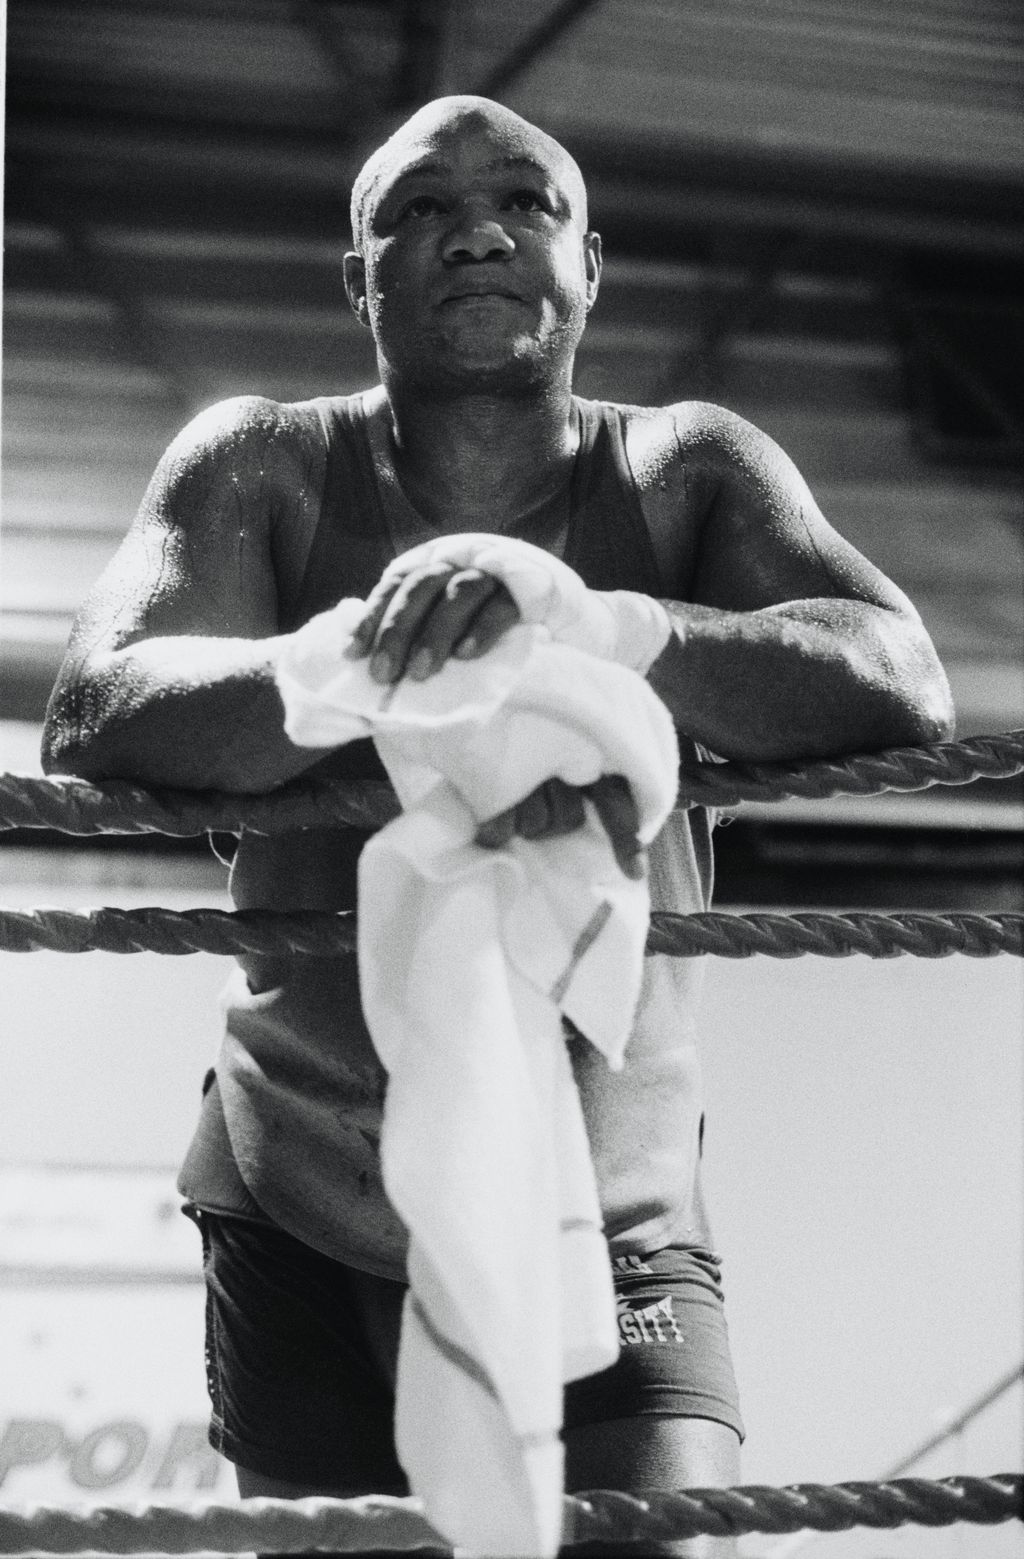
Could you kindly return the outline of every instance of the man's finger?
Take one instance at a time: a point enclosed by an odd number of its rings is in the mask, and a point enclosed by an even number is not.
[[[456,656],[461,659],[470,659],[484,655],[508,629],[520,622],[521,616],[519,609],[503,582],[494,580],[494,589],[483,602],[476,614],[468,624],[455,649]]]
[[[372,648],[370,674],[379,683],[397,682],[413,665],[420,650],[418,639],[454,571],[448,565],[435,565],[411,573],[400,584],[388,603],[382,616]]]
[[[568,834],[585,823],[585,811],[582,791],[556,777],[543,784],[516,806],[480,825],[476,835],[477,842],[488,848],[502,847],[515,835],[530,839],[545,838]]]
[[[518,803],[514,810],[515,833],[525,839],[536,839],[546,836],[549,820],[549,809],[545,786],[541,785]]]
[[[502,848],[510,841],[515,832],[515,809],[510,809],[480,824],[475,835],[476,842],[485,848]]]
[[[358,658],[370,654],[379,627],[385,612],[402,581],[394,581],[385,589],[378,584],[367,599],[365,614],[352,632],[350,644],[347,649],[347,654],[352,658]]]
[[[449,578],[442,598],[438,598],[417,635],[415,651],[410,661],[410,672],[415,676],[426,676],[439,669],[457,648],[467,632],[473,633],[481,613],[486,612],[494,595],[504,588],[495,577],[476,570],[462,570]],[[417,668],[413,670],[413,661],[419,662]]]
[[[638,836],[639,816],[633,795],[627,781],[621,775],[606,775],[584,790],[591,800],[608,835],[619,866],[628,877],[638,879],[644,876],[646,852]]]
[[[557,778],[552,778],[543,785],[547,816],[543,837],[563,836],[574,831],[585,823],[586,817],[582,792],[579,788]]]

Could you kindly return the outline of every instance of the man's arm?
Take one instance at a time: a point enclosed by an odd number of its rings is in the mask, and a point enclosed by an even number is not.
[[[283,708],[273,677],[281,640],[277,635],[277,595],[272,547],[275,518],[311,484],[292,440],[281,437],[282,408],[254,397],[217,405],[194,420],[172,444],[161,461],[125,541],[80,611],[47,714],[42,747],[46,772],[70,772],[94,779],[118,777],[173,786],[266,791],[306,769],[323,754],[294,746],[283,733]]]
[[[725,410],[700,402],[644,416],[644,509],[666,580],[675,583],[676,596],[663,602],[674,630],[647,676],[682,731],[720,755],[753,761],[817,756],[943,739],[953,732],[953,709],[948,683],[919,616],[904,594],[828,525],[791,460],[761,431]],[[380,682],[431,675],[451,656],[481,655],[520,615],[506,587],[494,577],[437,560],[383,580],[371,597],[354,643]],[[537,838],[577,827],[583,811],[579,799],[537,794],[526,808],[483,825],[481,843],[501,843],[512,830]],[[629,854],[628,822],[608,817],[609,830]]]
[[[768,436],[732,413],[706,403],[688,403],[642,418],[641,485],[644,510],[671,598],[663,602],[675,630],[647,675],[682,731],[721,755],[750,760],[806,757],[942,739],[952,732],[953,713],[949,687],[929,637],[908,597],[828,525],[792,461]],[[380,682],[432,674],[452,655],[478,655],[518,619],[519,611],[499,579],[436,560],[378,585],[354,641]]]
[[[769,437],[732,413],[698,403],[675,408],[678,472],[699,467],[709,483],[709,495],[689,585],[678,592],[689,599],[665,601],[675,632],[647,675],[682,730],[722,756],[756,761],[816,756],[944,739],[953,733],[953,708],[947,680],[919,616],[907,597],[827,523],[794,464]]]

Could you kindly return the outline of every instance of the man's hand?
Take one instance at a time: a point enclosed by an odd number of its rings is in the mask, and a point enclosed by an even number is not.
[[[467,659],[484,654],[507,628],[520,621],[546,626],[553,640],[646,674],[664,648],[673,628],[664,606],[649,596],[625,590],[590,590],[580,576],[557,557],[523,540],[484,533],[466,533],[424,543],[390,564],[367,602],[367,613],[348,652],[355,658],[371,655],[370,675],[378,682],[390,684],[406,674],[419,681],[440,668],[451,654]]]
[[[638,837],[638,815],[633,793],[622,775],[605,775],[589,786],[576,787],[556,778],[549,779],[513,808],[487,821],[478,828],[476,842],[486,848],[501,848],[515,835],[529,839],[543,839],[571,833],[585,823],[585,798],[592,802],[608,834],[617,861],[624,874],[637,880],[645,875],[646,852]]]
[[[378,585],[367,600],[367,612],[353,634],[349,653],[354,659],[370,655],[370,676],[380,684],[395,683],[405,675],[420,681],[438,671],[450,656],[468,660],[484,655],[507,629],[520,621],[520,612],[503,582],[477,569],[460,569],[440,562],[416,568],[399,580]]]

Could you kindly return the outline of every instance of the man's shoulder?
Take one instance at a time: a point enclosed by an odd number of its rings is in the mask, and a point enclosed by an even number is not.
[[[282,402],[257,394],[231,396],[199,411],[178,435],[170,449],[180,458],[192,455],[216,459],[225,456],[237,459],[275,449],[286,452],[323,442],[322,425],[318,411],[318,401]]]
[[[629,439],[638,446],[647,445],[654,449],[670,450],[679,455],[697,454],[705,450],[729,450],[744,442],[764,441],[767,435],[738,413],[716,403],[702,400],[685,400],[658,406],[603,402],[621,414]]]
[[[641,494],[666,496],[685,479],[689,485],[700,475],[714,481],[724,472],[770,442],[760,430],[737,413],[710,401],[688,400],[657,406],[605,401],[597,403],[620,414],[630,467]]]
[[[164,454],[146,501],[146,507],[172,505],[177,522],[200,519],[232,494],[245,498],[248,520],[289,509],[299,496],[320,492],[326,458],[326,441],[317,401],[281,402],[262,395],[238,395],[216,402],[198,413],[178,434]]]

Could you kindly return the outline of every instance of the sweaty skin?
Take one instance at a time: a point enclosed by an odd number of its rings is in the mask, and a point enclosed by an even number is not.
[[[578,439],[571,395],[573,357],[600,282],[600,239],[589,230],[580,171],[560,146],[508,110],[480,98],[444,98],[422,110],[373,157],[354,187],[355,250],[345,258],[345,289],[356,316],[374,335],[382,384],[366,400],[380,480],[403,491],[429,535],[490,531],[523,538],[559,556],[566,541],[567,491]],[[80,611],[48,714],[43,746],[46,770],[183,787],[262,793],[310,769],[338,769],[338,756],[295,748],[285,737],[274,673],[319,518],[325,471],[324,437],[314,406],[245,396],[209,409],[182,431],[160,463],[125,542]],[[699,401],[626,410],[626,449],[662,578],[674,634],[648,676],[684,734],[720,755],[750,760],[804,758],[944,738],[953,730],[949,687],[918,615],[903,593],[829,526],[791,460],[761,431],[722,408]],[[449,655],[479,656],[517,617],[504,587],[480,572],[431,569],[371,596],[358,646],[380,681],[431,675]],[[737,1436],[711,1419],[652,1419],[592,1426],[566,1438],[570,1488],[738,1482]],[[243,838],[231,887],[239,905],[340,908],[331,835],[311,832],[282,839]],[[484,830],[484,842],[497,843],[513,828],[533,838],[579,825],[583,800],[568,787],[548,786]],[[602,816],[625,864],[635,856],[634,822],[614,780],[602,788]],[[243,1493],[325,1493],[288,1485],[239,1473]],[[258,992],[281,978],[273,960],[255,961],[248,974]],[[675,1552],[726,1555],[732,1545],[699,1539]],[[329,582],[338,599],[351,592],[343,570]],[[291,902],[280,904],[279,881],[291,883]]]

